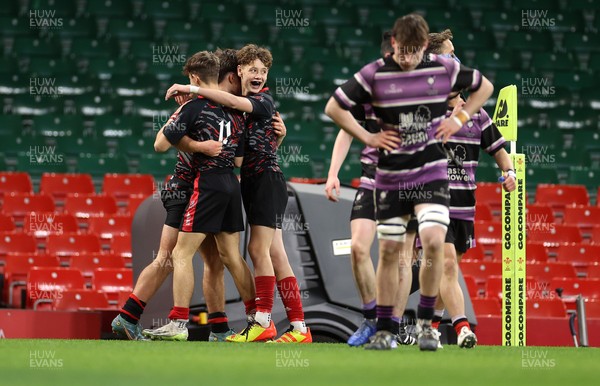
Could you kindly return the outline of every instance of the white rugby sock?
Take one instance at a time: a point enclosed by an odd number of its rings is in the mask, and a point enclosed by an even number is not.
[[[303,321],[293,321],[295,322],[291,322],[293,329],[302,333],[306,333],[307,332],[307,328],[305,322]]]
[[[271,313],[261,312],[262,311],[257,311],[254,317],[254,320],[262,326],[262,327],[267,328],[269,327],[271,320]]]

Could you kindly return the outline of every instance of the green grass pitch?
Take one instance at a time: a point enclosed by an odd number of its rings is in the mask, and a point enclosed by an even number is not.
[[[436,352],[420,352],[417,347],[400,347],[394,351],[374,352],[339,344],[281,345],[269,344],[238,344],[195,342],[144,342],[65,340],[0,340],[0,385],[144,385],[248,385],[279,386],[306,385],[310,386],[331,385],[476,385],[491,386],[528,385],[582,385],[597,384],[600,350],[596,348],[555,348],[543,347],[511,348],[479,346],[471,350],[459,349],[455,346],[448,346]]]

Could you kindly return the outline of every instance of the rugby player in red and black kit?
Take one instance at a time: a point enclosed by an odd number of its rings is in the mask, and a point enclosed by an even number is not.
[[[255,270],[256,296],[256,313],[254,318],[242,333],[229,337],[227,341],[238,342],[265,341],[270,340],[276,336],[276,330],[271,318],[274,296],[274,289],[276,282],[292,326],[276,341],[282,343],[308,343],[312,341],[310,331],[305,324],[298,284],[289,264],[281,239],[281,227],[287,201],[287,189],[285,180],[277,161],[276,151],[283,138],[274,132],[271,119],[275,109],[273,98],[264,87],[272,60],[271,53],[266,49],[250,44],[238,50],[238,73],[242,80],[242,93],[245,97],[238,97],[212,89],[187,85],[173,85],[167,92],[166,99],[178,93],[193,93],[201,95],[224,105],[247,113],[244,158],[241,175],[242,194],[248,221],[251,227],[251,235],[248,248]]]
[[[155,339],[186,340],[188,333],[186,326],[189,316],[189,303],[193,294],[194,280],[192,261],[195,251],[209,234],[214,234],[221,259],[230,272],[243,300],[248,301],[254,298],[254,290],[252,276],[247,265],[239,253],[239,233],[243,228],[239,182],[233,173],[234,157],[243,136],[243,116],[236,111],[227,109],[212,101],[202,97],[195,98],[181,106],[180,110],[157,136],[157,147],[177,145],[185,135],[196,141],[219,140],[223,145],[221,153],[215,157],[208,157],[199,153],[194,153],[190,161],[197,173],[194,182],[194,189],[185,213],[176,245],[172,255],[174,269],[173,278],[174,307],[169,315],[170,323],[156,330],[144,330],[144,334]],[[187,63],[194,70],[189,72],[190,82],[209,88],[217,88],[217,79],[219,68],[219,60],[214,54],[203,51],[192,56]]]
[[[161,192],[161,199],[166,211],[166,217],[160,240],[159,250],[154,260],[141,273],[132,292],[123,306],[119,315],[112,321],[112,329],[119,336],[133,340],[145,339],[142,334],[142,328],[138,323],[146,305],[173,270],[173,264],[171,260],[171,253],[176,244],[180,225],[188,203],[193,191],[193,184],[196,174],[191,162],[191,153],[200,152],[212,157],[220,154],[223,146],[222,142],[211,140],[198,142],[185,135],[176,147],[179,151],[174,173]],[[211,326],[210,341],[224,341],[226,337],[234,333],[229,327],[225,312],[224,287],[224,267],[219,256],[214,238],[211,234],[201,245],[200,252],[204,262],[203,283],[203,291],[209,315],[208,320]],[[220,89],[237,95],[241,93],[240,79],[237,73],[236,49],[220,49],[215,52],[220,61],[218,82]],[[182,95],[176,98],[180,105],[188,101],[190,97]],[[162,147],[157,145],[155,151],[163,152],[169,149],[170,145]],[[276,120],[273,125],[283,125],[282,121]],[[194,70],[186,66],[184,74]]]

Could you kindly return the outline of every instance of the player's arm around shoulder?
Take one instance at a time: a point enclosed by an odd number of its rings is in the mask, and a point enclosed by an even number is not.
[[[180,94],[194,94],[202,96],[214,102],[221,104],[225,106],[239,111],[251,113],[253,110],[253,106],[247,97],[240,97],[224,91],[190,85],[175,84],[169,88],[166,93],[165,100]]]

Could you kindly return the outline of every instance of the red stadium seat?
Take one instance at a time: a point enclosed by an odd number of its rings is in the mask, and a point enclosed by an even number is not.
[[[468,249],[466,253],[464,254],[462,259],[465,260],[472,260],[481,261],[486,259],[484,247],[479,244],[475,243],[477,244],[473,247]]]
[[[58,201],[63,202],[65,197],[70,194],[80,193],[81,194],[94,194],[95,190],[91,176],[87,174],[55,173],[43,173],[40,182],[40,192],[51,196]]]
[[[548,255],[547,250],[543,243],[535,242],[527,240],[526,249],[526,259],[529,263],[530,261],[541,262],[546,262],[548,259]]]
[[[61,297],[63,291],[70,289],[85,289],[85,282],[83,277],[79,271],[75,269],[69,268],[35,267],[29,271],[27,281],[27,307],[36,309],[41,308],[49,309],[54,301]],[[49,307],[40,306],[43,304]]]
[[[33,212],[24,218],[24,223],[23,228],[24,232],[32,235],[39,239],[46,239],[51,234],[57,234],[78,232],[79,228],[75,217],[69,214],[63,213],[58,214],[53,212]]]
[[[588,266],[587,271],[587,277],[590,278],[595,278],[600,279],[600,264],[596,264]]]
[[[137,195],[135,196],[130,196],[130,197],[125,208],[124,206],[122,213],[125,214],[129,215],[133,217],[134,216],[137,209],[148,197],[143,195]]]
[[[490,298],[475,298],[471,300],[473,307],[476,316],[501,316],[501,306],[500,302],[496,299]]]
[[[557,223],[551,207],[547,205],[541,204],[528,204],[526,207],[526,211],[527,215],[526,219],[528,224],[543,223]]]
[[[474,223],[475,229],[475,237],[477,243],[486,244],[492,244],[501,241],[501,222],[485,221],[477,221]]]
[[[592,231],[595,226],[600,226],[600,207],[588,206],[567,206],[564,211],[563,218],[563,223],[578,226],[581,231],[583,237],[590,238]]]
[[[74,194],[76,195],[67,196],[65,200],[65,211],[72,214],[80,220],[83,220],[84,224],[91,217],[110,215],[114,215],[117,211],[117,203],[113,197],[104,195],[84,195]]]
[[[52,212],[56,209],[54,203],[51,197],[46,195],[35,195],[28,193],[11,193],[9,194],[5,194],[3,204],[3,211],[5,214],[13,216],[15,222],[23,223],[22,222],[25,216],[32,212]]]
[[[18,290],[19,287],[25,288],[27,280],[27,276],[30,269],[34,267],[59,267],[59,262],[56,257],[48,255],[26,254],[13,254],[5,257],[4,274],[4,288],[2,296],[2,300],[10,306],[15,307],[21,307],[21,294]]]
[[[478,204],[480,203],[476,204],[475,213],[475,221],[494,221],[494,219],[492,211],[488,205],[486,204]]]
[[[502,188],[500,184],[496,183],[477,183],[477,189],[475,190],[476,200],[477,204],[481,205],[482,204],[487,205],[491,209],[492,213],[499,213],[501,209],[501,194]]]
[[[560,262],[568,262],[576,266],[581,266],[585,267],[597,263],[600,259],[600,245],[596,244],[588,244],[574,243],[572,244],[563,244],[558,247],[557,252],[557,260]]]
[[[561,299],[556,297],[556,298],[541,299],[529,300],[526,303],[527,308],[526,312],[528,317],[565,317],[567,313],[566,307]]]
[[[588,226],[588,227],[600,225],[600,207],[586,206],[566,206],[563,217],[563,223],[567,224],[571,224],[581,226]]]
[[[586,316],[589,318],[600,318],[600,299],[587,299],[585,303],[586,312]]]
[[[591,239],[593,243],[600,243],[600,226],[594,226],[591,231]]]
[[[129,297],[132,292],[133,291],[125,290],[121,290],[123,291],[119,291],[117,302],[117,306],[121,306],[125,304],[129,298]]]
[[[552,289],[563,288],[562,296],[564,300],[574,299],[576,296],[581,294],[585,298],[600,298],[600,279],[582,278],[562,278],[554,277],[551,282]]]
[[[536,191],[535,202],[541,204],[545,204],[554,208],[554,210],[559,210],[562,212],[565,206],[574,205],[589,205],[589,198],[587,190],[584,185],[571,185],[549,184],[538,184]]]
[[[33,192],[32,184],[31,179],[28,173],[22,172],[8,172],[2,171],[0,174],[0,199],[6,194],[19,192],[22,193],[32,194]]]
[[[122,257],[113,255],[96,253],[86,253],[80,255],[71,257],[69,267],[79,269],[84,277],[92,277],[95,270],[99,268],[125,268],[125,263]]]
[[[11,232],[15,230],[15,225],[12,216],[7,215],[3,214],[0,213],[0,232]]]
[[[0,256],[5,255],[11,253],[34,253],[37,251],[37,247],[36,242],[34,237],[30,235],[22,233],[2,232],[0,235]]]
[[[501,261],[502,259],[502,243],[499,241],[496,242],[491,244],[485,245],[486,256],[493,261]]]
[[[465,282],[465,284],[469,292],[469,297],[474,298],[479,297],[479,290],[475,280],[472,276],[468,275],[463,275],[463,278]]]
[[[553,263],[547,262],[549,263],[535,263],[527,264],[526,269],[526,275],[532,277],[543,286],[544,283],[549,284],[554,277],[560,278],[562,277],[575,278],[577,277],[575,269],[572,264],[559,262]]]
[[[85,310],[108,309],[110,306],[106,296],[103,292],[90,290],[66,290],[61,293],[61,297],[57,299],[53,306],[54,310],[59,311],[78,311]]]
[[[97,236],[92,234],[64,233],[66,234],[54,234],[49,236],[46,247],[46,253],[58,256],[62,263],[68,263],[71,257],[86,253],[101,253],[101,247],[100,242]]]
[[[104,292],[111,303],[115,305],[118,300],[120,291],[127,291],[131,292],[133,289],[133,274],[131,269],[100,268],[94,271],[92,282],[93,284],[93,289]]]
[[[574,225],[559,225],[551,223],[549,224],[527,224],[527,240],[531,242],[541,242],[547,247],[557,247],[563,243],[581,243],[583,239],[578,227]]]
[[[460,264],[460,268],[463,275],[468,275],[473,277],[480,288],[483,288],[483,286],[488,277],[494,275],[501,275],[501,262],[482,262],[478,261],[476,262],[462,261]]]
[[[146,197],[152,195],[155,189],[155,184],[153,176],[148,174],[114,174],[105,174],[103,182],[103,193],[107,195],[111,195],[118,200],[128,199],[131,196],[141,195]]]
[[[119,236],[113,236],[111,243],[111,250],[114,254],[122,257],[128,259],[132,258],[131,235],[121,235]]]
[[[131,233],[131,229],[132,217],[119,215],[110,215],[108,216],[91,218],[89,222],[89,232],[97,235],[102,239],[112,239],[113,236],[118,235],[125,235]]]
[[[528,224],[527,229],[528,230],[527,237],[530,242],[543,242],[546,246],[551,245],[557,245],[561,243],[567,243],[580,242],[583,240],[578,226],[573,225],[546,223],[546,224],[539,223],[537,224]]]

